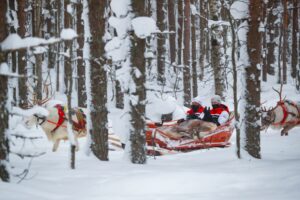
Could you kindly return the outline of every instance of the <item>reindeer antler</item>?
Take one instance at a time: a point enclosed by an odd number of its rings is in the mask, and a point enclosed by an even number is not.
[[[280,98],[280,103],[282,100],[282,91],[283,85],[281,82],[280,91],[276,90],[273,86],[272,88],[274,91],[278,93]],[[284,99],[285,99],[285,98],[284,97]]]

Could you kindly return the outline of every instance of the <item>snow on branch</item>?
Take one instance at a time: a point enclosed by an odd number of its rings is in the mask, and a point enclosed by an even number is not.
[[[136,36],[143,39],[149,36],[153,33],[161,32],[157,29],[156,23],[153,18],[147,17],[137,17],[132,20],[132,25],[134,32]]]
[[[8,35],[5,40],[0,43],[0,52],[4,52],[13,51],[30,48],[35,47],[50,45],[69,40],[72,40],[78,37],[76,32],[74,30],[70,29],[63,29],[60,35],[60,38],[55,38],[45,39],[37,37],[30,37],[22,38],[17,34],[16,33]]]
[[[42,116],[48,116],[49,114],[48,110],[40,106],[34,106],[33,108],[24,110],[25,109],[22,109],[18,107],[13,107],[11,113],[12,114],[20,116],[23,116],[28,117],[34,115],[34,114]]]

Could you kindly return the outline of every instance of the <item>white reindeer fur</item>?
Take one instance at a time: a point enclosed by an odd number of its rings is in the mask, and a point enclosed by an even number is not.
[[[300,119],[300,113],[297,111],[300,110],[300,102],[297,102],[296,105],[298,107],[298,110],[295,106],[292,105],[286,102],[284,102],[284,106],[285,106],[287,112],[292,113],[295,115],[293,116],[292,114],[288,114],[285,120],[285,122],[284,124],[280,124],[284,117],[284,110],[282,106],[278,105],[273,111],[274,117],[274,121],[271,125],[271,127],[275,129],[279,129],[283,128],[282,133],[286,135],[288,131],[296,126],[299,126],[300,124],[297,125],[288,123],[290,122],[294,122],[298,120],[299,123]]]
[[[58,112],[57,108],[53,107],[54,108],[48,108],[49,114],[47,117],[45,122],[41,125],[41,126],[47,136],[48,140],[54,142],[52,150],[54,153],[57,149],[59,145],[60,140],[67,140],[68,138],[67,125],[67,120],[64,121],[62,125],[53,132],[51,132],[56,126],[56,124],[51,123],[46,120],[48,120],[57,123],[59,118]],[[79,150],[77,138],[86,136],[86,131],[76,132],[78,131],[73,130],[73,131],[75,138],[76,146],[76,150]],[[29,127],[36,125],[37,121],[37,117],[32,116],[26,121],[26,125]],[[72,120],[76,122],[78,122],[77,117],[76,115],[72,115]],[[66,117],[68,115],[67,111],[66,113]]]

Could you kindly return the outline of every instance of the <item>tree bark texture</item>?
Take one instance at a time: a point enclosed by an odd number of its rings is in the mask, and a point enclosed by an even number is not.
[[[260,17],[262,10],[260,0],[252,0],[249,5],[249,11],[250,19],[248,20],[249,28],[247,39],[248,50],[249,60],[249,66],[246,66],[245,71],[246,79],[245,106],[245,137],[245,149],[252,157],[260,159],[261,158],[260,151],[260,126],[258,122],[260,121],[260,115],[257,111],[260,107],[260,94],[261,90],[260,85],[260,76],[261,70],[257,67],[261,62],[261,40],[259,32]]]
[[[215,90],[215,94],[219,95],[224,100],[225,81],[224,82],[225,77],[224,72],[224,66],[221,62],[221,44],[220,44],[222,40],[221,33],[222,30],[220,29],[219,25],[216,24],[211,26],[211,65],[213,70],[214,78]],[[218,1],[214,0],[209,1],[210,15],[210,19],[214,21],[218,21],[219,20],[218,11]]]
[[[26,33],[26,11],[25,13],[26,6],[26,2],[25,0],[23,1],[19,1],[18,4],[18,14],[17,12],[19,25],[18,33],[21,38],[24,38]],[[25,107],[28,103],[28,97],[27,82],[27,78],[23,78],[18,80],[19,94],[19,106],[21,107]],[[18,68],[19,74],[23,75],[27,75],[27,71],[26,68],[27,64],[26,57],[26,50],[19,50],[18,53]]]
[[[87,103],[86,102],[87,97],[86,95],[85,76],[85,68],[83,60],[83,53],[84,39],[83,34],[84,36],[84,29],[83,22],[81,18],[83,9],[83,7],[82,3],[78,3],[76,6],[77,16],[77,33],[79,36],[77,39],[78,46],[77,51],[77,55],[78,59],[77,62],[78,82],[78,106],[82,107],[86,107]]]
[[[42,1],[36,1],[34,2],[33,3],[33,21],[34,19],[33,28],[33,36],[38,37],[42,37],[43,22],[42,21]],[[36,54],[35,55],[35,74],[37,77],[36,81],[35,79],[36,85],[35,91],[36,99],[38,100],[42,100],[43,97],[42,92],[42,86],[43,82],[42,73],[42,67],[43,55],[40,53]]]
[[[293,0],[293,7],[292,14],[293,12],[292,23],[292,27],[293,25],[292,32],[292,47],[291,64],[292,70],[291,75],[295,80],[297,73],[298,53],[298,47],[297,49],[298,41],[297,34],[299,34],[299,27],[298,22],[299,24],[298,13],[298,0]]]
[[[178,23],[177,32],[177,46],[178,44],[177,53],[177,63],[178,65],[182,65],[182,47],[183,31],[183,0],[178,0],[177,5],[178,12],[177,14],[178,18],[177,23]]]
[[[192,14],[191,17],[191,49],[192,57],[191,55],[192,63],[192,93],[194,97],[198,96],[197,78],[198,78],[197,62],[197,58],[196,41],[196,25],[197,27],[196,20],[196,16]],[[191,0],[191,5],[192,3],[195,7],[195,0]]]
[[[206,43],[206,38],[207,33],[206,20],[204,17],[200,17],[200,40],[199,38],[200,44],[200,54],[199,58],[200,74],[200,80],[203,80],[204,76],[205,61],[204,63],[204,61],[206,53],[205,47]],[[200,15],[202,16],[206,16],[207,10],[204,8],[206,8],[206,4],[205,1],[200,0],[200,4],[199,2],[200,8]]]
[[[165,83],[165,71],[166,53],[165,42],[166,42],[165,38],[165,34],[161,33],[162,34],[157,34],[157,66],[158,78],[158,82],[160,85],[164,85]],[[160,1],[156,1],[157,11],[157,25],[160,31],[163,32],[165,29],[166,31],[166,23],[165,25],[166,13],[165,14],[166,7],[165,0],[158,0]]]
[[[184,97],[184,104],[185,106],[189,106],[190,105],[191,97],[191,84],[190,79],[191,81],[190,66],[190,39],[191,29],[190,4],[190,0],[184,0],[184,40],[183,59],[183,65],[184,63],[183,72],[183,77]]]
[[[282,28],[283,33],[282,35],[283,39],[282,48],[282,78],[281,83],[286,84],[287,82],[287,62],[288,40],[288,26],[289,24],[288,19],[289,15],[288,17],[287,2],[288,4],[287,0],[282,0],[283,8],[283,23]]]
[[[105,33],[105,10],[107,7],[106,1],[90,0],[89,3],[89,17],[92,39],[90,45],[91,53],[90,57],[91,65],[91,94],[92,108],[90,108],[91,115],[91,119],[92,123],[90,132],[92,141],[91,148],[95,156],[99,159],[104,161],[108,161],[108,122],[107,118],[108,112],[106,107],[107,101],[107,79],[106,72],[104,66],[104,54],[105,54],[103,37]]]
[[[146,163],[145,140],[145,102],[146,98],[145,81],[145,68],[146,64],[144,55],[145,47],[146,47],[145,40],[137,37],[132,32],[131,39],[131,62],[132,66],[131,75],[135,85],[135,91],[131,91],[131,95],[136,98],[131,98],[130,104],[131,110],[131,118],[132,130],[130,130],[131,152],[131,162],[137,164],[142,164]],[[132,8],[134,16],[146,16],[145,9],[145,1],[136,0],[132,0]]]
[[[266,56],[267,62],[267,68],[268,74],[273,75],[275,75],[275,53],[274,55],[276,45],[275,38],[278,37],[278,29],[276,32],[276,30],[278,27],[276,21],[278,18],[278,14],[277,14],[273,11],[277,8],[278,4],[277,0],[275,1],[268,1],[267,10],[267,25],[266,23],[267,29],[267,34],[269,38],[267,44],[267,58]]]
[[[175,33],[170,33],[169,38],[169,43],[170,61],[171,65],[175,65],[176,63],[176,29],[175,12],[175,1],[173,0],[168,0],[168,12],[169,28],[169,32],[173,32]],[[176,67],[174,67],[174,71],[176,71]]]
[[[9,155],[8,157],[9,152],[8,139],[6,135],[6,132],[8,128],[8,119],[9,121],[8,111],[6,105],[7,101],[8,85],[8,80],[7,76],[4,76],[0,75],[0,114],[1,112],[0,119],[0,176],[1,180],[5,182],[9,182],[10,180],[10,176],[8,170]],[[0,43],[6,38],[7,34],[6,19],[6,15],[7,5],[6,1],[2,1],[4,2],[1,2],[0,11]],[[6,57],[5,53],[0,51],[0,64],[4,62],[6,62]]]

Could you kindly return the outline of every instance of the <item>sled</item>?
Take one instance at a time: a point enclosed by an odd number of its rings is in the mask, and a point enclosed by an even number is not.
[[[148,155],[159,155],[172,154],[182,152],[186,152],[194,150],[211,148],[218,147],[227,147],[231,145],[229,141],[232,135],[234,128],[234,117],[232,112],[228,121],[224,124],[219,126],[214,130],[207,132],[200,132],[193,135],[189,135],[189,137],[183,136],[179,138],[178,137],[174,137],[160,130],[158,124],[154,122],[147,122],[146,138],[147,150]],[[177,126],[177,120],[175,121],[164,122],[161,126]]]

